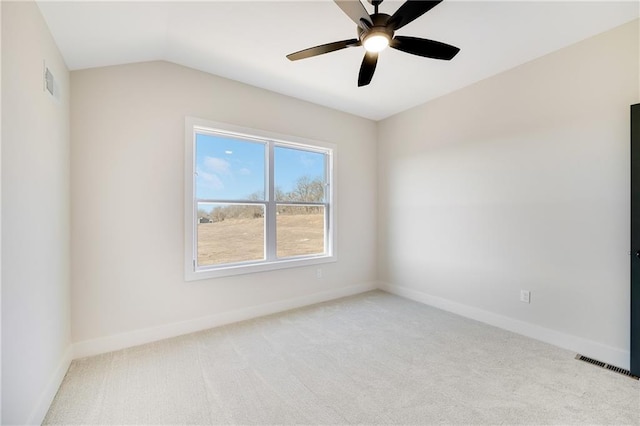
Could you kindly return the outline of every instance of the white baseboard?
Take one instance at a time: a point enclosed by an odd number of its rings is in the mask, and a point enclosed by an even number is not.
[[[390,293],[468,318],[551,344],[624,369],[629,369],[629,352],[593,341],[504,316],[477,308],[455,302],[412,289],[387,283],[380,283],[379,288]]]
[[[67,372],[72,360],[73,350],[72,345],[69,345],[62,357],[56,369],[50,379],[39,400],[28,419],[27,424],[30,425],[41,425],[58,390]]]
[[[77,359],[109,352],[186,334],[241,321],[314,304],[378,289],[378,283],[370,282],[326,291],[237,310],[170,324],[113,335],[100,338],[77,342],[73,344],[73,359]]]

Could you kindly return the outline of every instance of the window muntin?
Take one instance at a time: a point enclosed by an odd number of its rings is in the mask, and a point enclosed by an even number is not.
[[[330,144],[314,142],[260,132],[247,132],[234,126],[223,125],[187,118],[187,209],[185,243],[185,278],[189,280],[245,273],[335,261],[334,189],[332,184],[335,147]]]

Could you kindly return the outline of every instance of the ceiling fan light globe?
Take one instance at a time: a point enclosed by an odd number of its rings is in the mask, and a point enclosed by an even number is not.
[[[372,53],[376,53],[380,52],[389,46],[390,40],[389,35],[382,33],[373,33],[365,38],[363,43],[365,50]]]

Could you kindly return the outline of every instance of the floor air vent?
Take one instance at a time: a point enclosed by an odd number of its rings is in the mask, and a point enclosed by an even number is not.
[[[636,380],[639,380],[639,378],[633,375],[627,370],[611,365],[605,363],[585,356],[577,354],[575,359],[582,361],[601,367],[629,377]]]

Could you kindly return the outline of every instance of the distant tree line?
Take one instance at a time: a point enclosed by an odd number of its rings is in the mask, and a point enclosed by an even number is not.
[[[297,180],[295,186],[291,191],[287,192],[282,191],[279,187],[275,187],[275,198],[277,202],[323,202],[325,194],[325,184],[322,178],[311,178],[307,176],[303,176]],[[218,222],[223,221],[228,218],[259,218],[264,217],[264,210],[262,206],[254,205],[228,205],[216,207],[209,211],[202,209],[198,209],[198,218],[200,223]],[[317,206],[277,206],[277,214],[317,214],[322,212],[324,208]],[[264,193],[261,191],[257,191],[246,198],[251,201],[259,201],[264,200]]]

